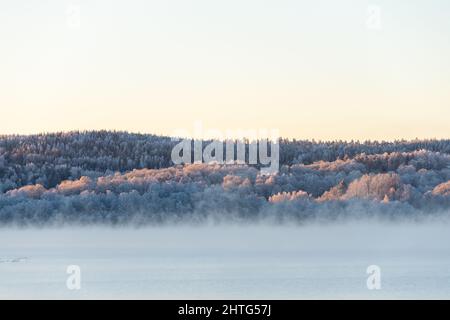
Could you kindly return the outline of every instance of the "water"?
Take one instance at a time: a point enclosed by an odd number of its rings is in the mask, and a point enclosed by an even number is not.
[[[350,223],[341,225],[314,225],[299,227],[275,226],[251,226],[166,227],[135,229],[88,228],[38,229],[0,229],[0,299],[192,299],[368,299],[450,299],[450,225],[439,223],[405,224]],[[66,285],[68,265],[78,265],[81,269],[81,290],[69,290]],[[378,265],[381,269],[381,290],[367,290],[368,265]]]

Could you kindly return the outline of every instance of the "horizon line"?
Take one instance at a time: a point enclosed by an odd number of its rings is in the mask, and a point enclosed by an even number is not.
[[[251,138],[247,137],[240,138],[240,139],[231,137],[230,138],[220,139],[205,137],[200,139],[192,137],[181,137],[173,135],[169,135],[160,133],[154,133],[113,129],[82,129],[84,130],[74,129],[76,130],[56,131],[44,131],[36,133],[0,133],[0,139],[8,138],[45,136],[58,135],[83,134],[96,133],[115,133],[133,135],[151,136],[176,140],[181,140],[185,139],[189,140],[216,141],[226,141],[232,140],[236,141],[241,140],[251,140]],[[421,138],[417,137],[413,139],[400,138],[392,139],[384,139],[380,140],[376,139],[340,139],[328,140],[312,138],[296,138],[279,136],[278,141],[299,142],[306,142],[327,144],[328,143],[344,143],[348,144],[353,143],[359,144],[376,143],[380,144],[383,143],[399,143],[397,142],[406,143],[419,142],[434,141],[450,141],[450,137],[446,138]],[[258,138],[257,141],[270,138]]]

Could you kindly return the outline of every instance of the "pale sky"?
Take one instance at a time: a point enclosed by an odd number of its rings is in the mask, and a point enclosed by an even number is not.
[[[0,134],[32,133],[92,129],[111,129],[170,135],[181,129],[192,130],[199,120],[205,128],[224,131],[238,129],[278,129],[283,137],[307,139],[377,139],[450,138],[450,2],[446,0],[348,0],[270,1],[258,0],[146,1],[84,0],[72,1],[50,0],[17,0],[0,3]]]

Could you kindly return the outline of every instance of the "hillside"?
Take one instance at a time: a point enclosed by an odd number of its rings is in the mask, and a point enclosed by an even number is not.
[[[280,141],[280,171],[275,175],[261,175],[256,166],[195,164],[174,166],[170,158],[171,151],[176,142],[167,137],[102,131],[98,132],[77,132],[28,136],[0,136],[0,219],[2,223],[34,224],[75,222],[80,223],[157,223],[169,221],[203,221],[212,217],[219,220],[250,219],[263,219],[302,221],[310,219],[335,219],[348,216],[374,216],[397,217],[423,215],[446,212],[450,207],[450,140],[379,142],[344,142]]]

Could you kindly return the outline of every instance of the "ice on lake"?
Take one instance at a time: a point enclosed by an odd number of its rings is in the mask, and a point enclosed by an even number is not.
[[[446,299],[450,298],[450,225],[443,223],[412,223],[390,224],[358,222],[334,225],[284,226],[254,226],[152,227],[142,229],[86,227],[51,229],[0,229],[0,299],[24,298],[51,299],[317,299],[349,299],[353,298],[372,299]],[[66,283],[69,276],[66,272],[69,265],[79,266],[81,271],[81,290],[69,290]],[[380,266],[381,290],[369,290],[366,283],[369,276],[366,272],[369,265]]]

